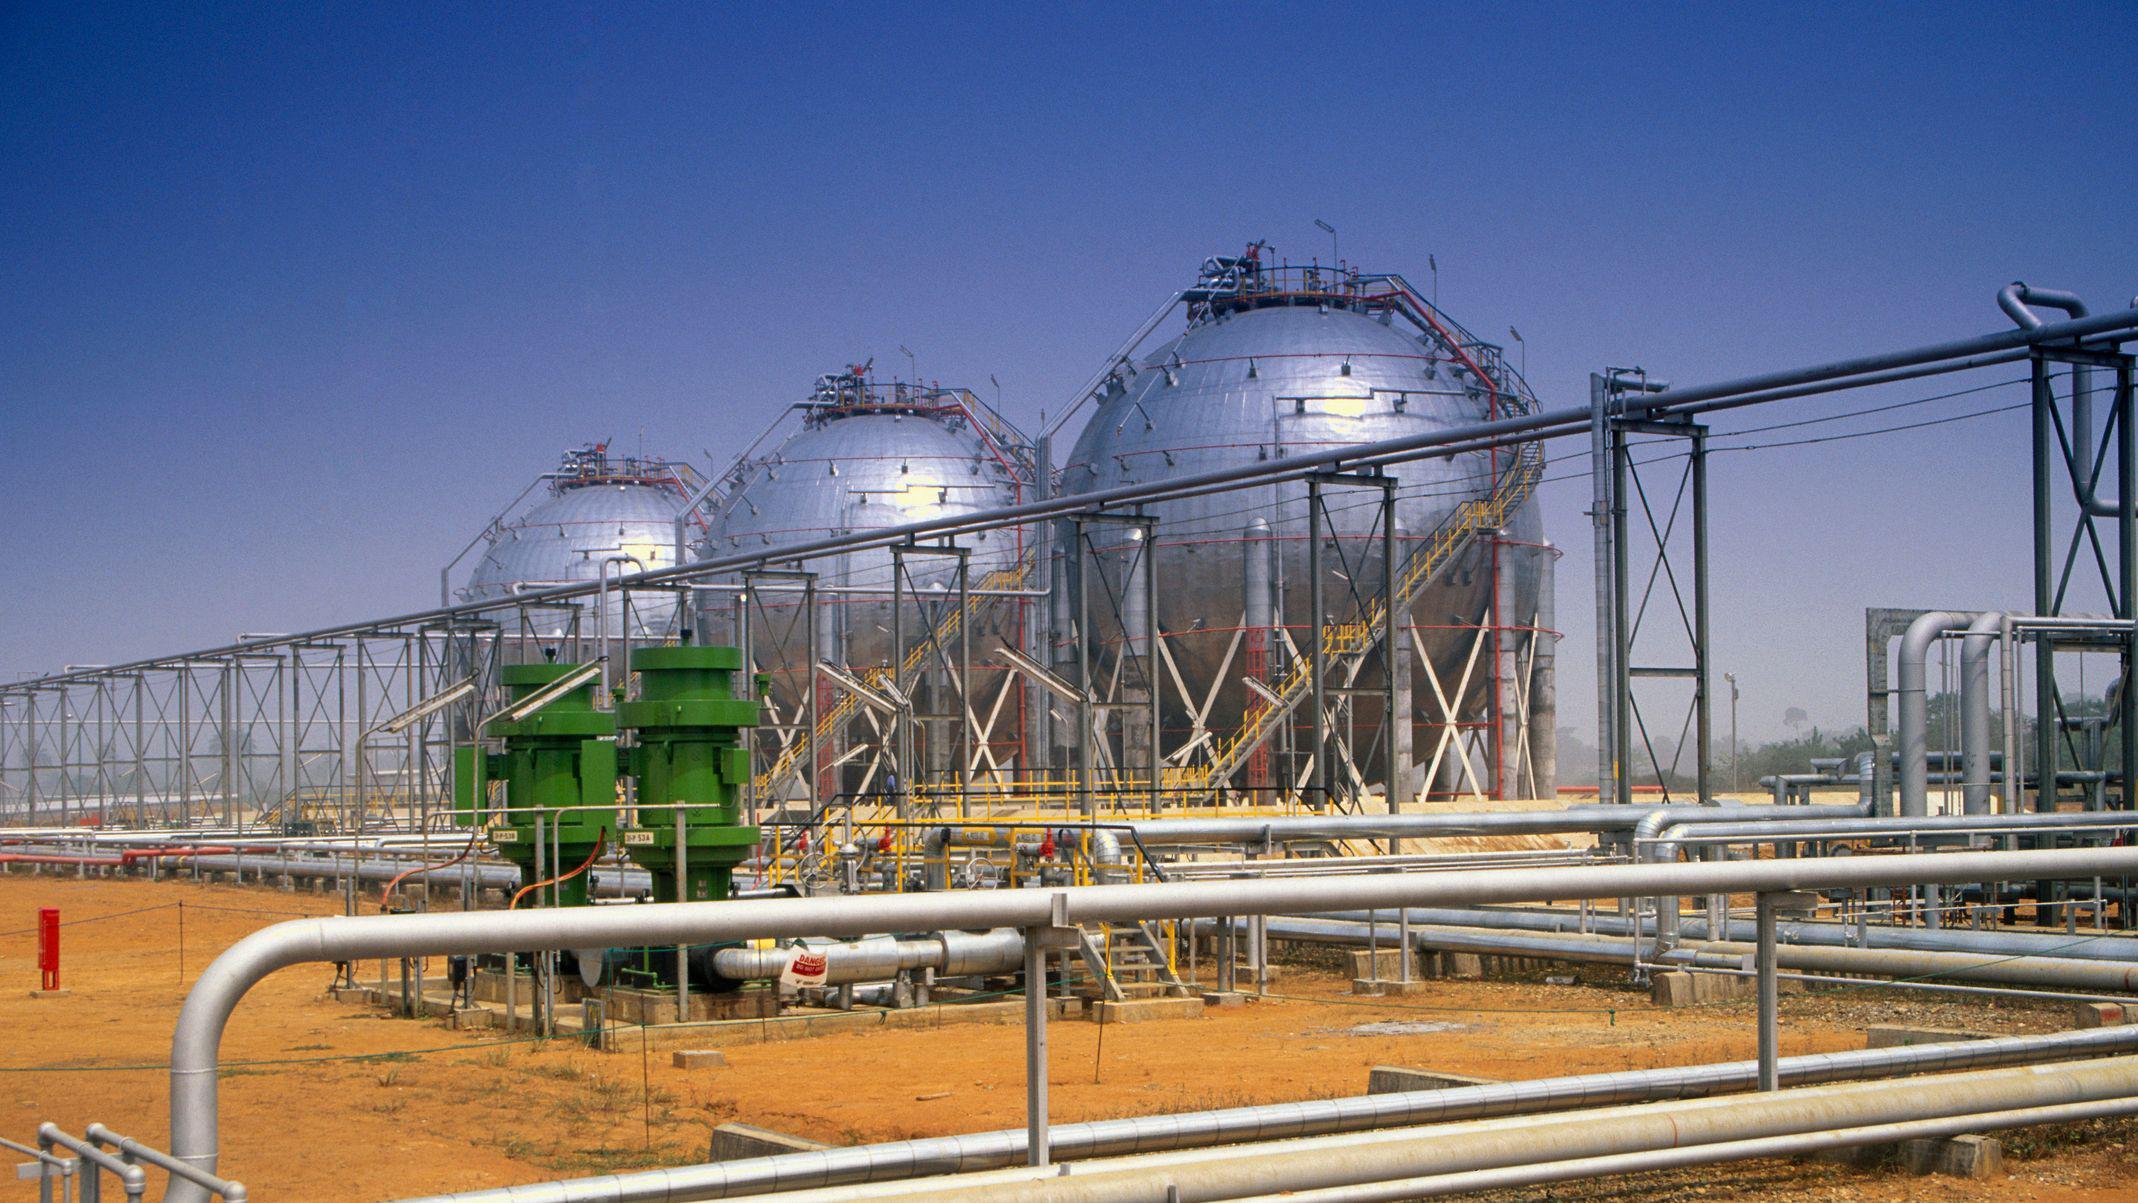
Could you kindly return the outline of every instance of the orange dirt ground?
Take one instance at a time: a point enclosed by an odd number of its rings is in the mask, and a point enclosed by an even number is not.
[[[326,998],[327,966],[280,971],[247,996],[223,1041],[222,1168],[266,1200],[380,1200],[703,1159],[711,1126],[740,1120],[838,1144],[1021,1126],[1023,1103],[1021,1030],[1014,1025],[887,1031],[727,1048],[728,1069],[677,1071],[661,1048],[644,1057],[629,1035],[608,1054],[561,1042],[539,1045],[385,1016]],[[1349,999],[1335,975],[1289,970],[1280,988],[1305,1000],[1268,1000],[1187,1020],[1106,1027],[1066,1021],[1054,1026],[1051,1085],[1056,1122],[1362,1093],[1369,1066],[1394,1063],[1510,1079],[1751,1057],[1754,1047],[1748,1003],[1673,1013],[1650,1008],[1644,995],[1606,986],[1439,982],[1428,995],[1384,1002]],[[44,1119],[77,1133],[93,1120],[162,1147],[167,1141],[165,1063],[172,1026],[190,977],[238,937],[290,915],[335,913],[338,899],[257,888],[0,875],[0,1023],[12,1036],[0,1075],[0,1135],[27,1140]],[[2034,1200],[2095,1203],[2138,1197],[2138,1127],[2103,1123],[2067,1133],[2015,1136],[2011,1178],[1985,1183],[1903,1178],[1822,1165],[1770,1163],[1508,1194],[1503,1199],[1766,1199],[1784,1191],[1805,1200]],[[1862,1047],[1863,1024],[1896,1021],[2014,1031],[2060,1027],[2059,1011],[1823,995],[1785,998],[1783,1053]],[[65,998],[34,998],[36,909],[62,908]],[[1410,1034],[1359,1033],[1360,1026],[1391,1021],[1452,1026]]]

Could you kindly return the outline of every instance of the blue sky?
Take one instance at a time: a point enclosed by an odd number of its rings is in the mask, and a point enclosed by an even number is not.
[[[2138,9],[1998,6],[1194,6],[626,7],[336,6],[167,10],[14,4],[0,14],[0,504],[0,673],[150,654],[424,605],[443,562],[564,445],[605,437],[673,456],[724,459],[824,370],[866,356],[981,389],[994,374],[1015,417],[1059,409],[1107,353],[1208,254],[1263,236],[1295,256],[1326,252],[1316,217],[1339,227],[1346,257],[1420,278],[1436,256],[1444,305],[1480,333],[1522,329],[1532,382],[1549,403],[1583,402],[1591,369],[1634,362],[1685,383],[2003,328],[1992,294],[2016,275],[2114,306],[2138,291],[2131,65]],[[2009,414],[1902,435],[1717,459],[1716,664],[1740,675],[1747,735],[1775,734],[1789,705],[1829,725],[1860,721],[1863,605],[2020,606],[2026,595],[2024,420]],[[1567,550],[1560,596],[1565,721],[1589,721],[1585,482],[1546,486],[1546,528]],[[1940,391],[1930,384],[1717,421],[1722,430]]]

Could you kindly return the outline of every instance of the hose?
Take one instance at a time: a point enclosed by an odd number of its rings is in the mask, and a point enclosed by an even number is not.
[[[575,868],[567,873],[538,881],[523,887],[515,894],[508,905],[508,910],[516,909],[519,902],[530,893],[543,887],[565,881],[586,872],[601,855],[605,847],[606,829],[605,825],[599,829],[595,846],[588,856]]]
[[[448,860],[432,865],[421,865],[408,869],[389,880],[382,889],[380,905],[381,913],[387,913],[388,903],[394,890],[407,878],[420,874],[426,874],[461,863],[474,853],[484,833],[480,827],[471,834],[469,842],[459,854]],[[599,853],[598,843],[595,855]],[[582,864],[581,871],[587,867]]]

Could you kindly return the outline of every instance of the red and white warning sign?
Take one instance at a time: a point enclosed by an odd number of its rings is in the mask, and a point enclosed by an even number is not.
[[[827,974],[828,963],[825,954],[811,952],[804,949],[796,949],[781,974],[780,983],[783,989],[792,990],[804,987],[815,987],[824,985]]]

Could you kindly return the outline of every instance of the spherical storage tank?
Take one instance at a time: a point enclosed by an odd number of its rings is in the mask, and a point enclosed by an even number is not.
[[[1528,402],[1495,354],[1425,307],[1393,278],[1265,265],[1253,247],[1245,257],[1211,259],[1188,299],[1187,329],[1140,361],[1115,371],[1064,464],[1064,494],[1147,482],[1457,427]],[[1149,508],[1157,518],[1158,625],[1193,697],[1217,687],[1205,724],[1219,734],[1237,727],[1253,695],[1238,680],[1250,667],[1232,638],[1235,631],[1284,625],[1302,651],[1309,636],[1306,485],[1292,482],[1163,502]],[[1489,621],[1493,548],[1479,539],[1415,597],[1408,616],[1447,693],[1456,694],[1481,623]],[[1485,498],[1510,478],[1514,452],[1502,449],[1396,465],[1398,557],[1410,555],[1468,500]],[[1327,621],[1347,622],[1381,586],[1378,490],[1330,487],[1325,494],[1334,541],[1324,546]],[[1513,555],[1513,614],[1501,614],[1500,625],[1530,627],[1536,618],[1540,523],[1533,501],[1512,512],[1498,554]],[[1417,679],[1413,714],[1421,742],[1442,716],[1429,682]],[[1478,715],[1493,677],[1481,656],[1459,701],[1466,719]],[[1165,722],[1172,740],[1193,720],[1169,697]],[[1379,699],[1362,695],[1354,705],[1378,721]],[[1095,638],[1109,637],[1103,616],[1093,616]],[[1358,756],[1371,779],[1377,755]],[[1479,365],[1498,385],[1481,386]]]
[[[769,452],[744,454],[727,474],[700,550],[707,558],[749,553],[1013,504],[1024,495],[1023,442],[1013,429],[964,390],[873,382],[862,364],[820,377],[809,400],[798,405],[767,437],[799,418]],[[893,553],[878,548],[810,558],[798,566],[816,575],[818,594],[817,658],[860,667],[889,663]],[[767,590],[760,593],[751,637],[760,670],[772,675],[775,698],[793,702],[806,663],[807,641],[795,595]],[[941,598],[956,590],[956,565],[950,558],[913,554],[906,558],[904,633],[909,648],[920,638],[924,619],[912,601],[913,593]],[[998,529],[962,537],[970,589],[1020,561],[1019,532]],[[726,638],[732,622],[707,611],[707,629]],[[990,633],[985,623],[976,625],[976,637]],[[708,606],[729,606],[717,597]]]
[[[675,564],[675,522],[689,498],[677,465],[632,458],[610,458],[602,444],[566,452],[557,471],[547,474],[537,503],[502,517],[492,526],[482,555],[460,596],[469,601],[510,598],[538,588],[599,580],[605,559],[626,555],[637,562],[611,564],[610,576]],[[528,608],[525,630],[541,638],[596,635],[595,602],[590,600]],[[672,597],[654,592],[634,592],[629,599],[632,637],[659,638],[676,634],[678,609]],[[622,613],[613,593],[609,601],[608,634],[625,633]],[[514,633],[522,629],[516,617],[503,620]]]

